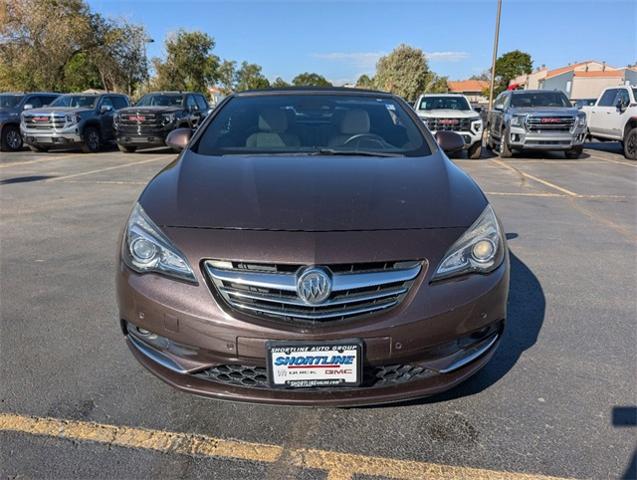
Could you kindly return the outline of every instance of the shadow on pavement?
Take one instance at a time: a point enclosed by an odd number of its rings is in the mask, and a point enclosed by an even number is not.
[[[37,175],[33,176],[16,177],[4,179],[0,180],[0,185],[34,182],[40,181],[52,178],[55,178],[55,176],[43,175]]]

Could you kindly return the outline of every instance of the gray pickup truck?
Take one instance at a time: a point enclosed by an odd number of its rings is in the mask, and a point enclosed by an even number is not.
[[[128,96],[114,93],[94,94],[81,93],[61,95],[47,108],[34,109],[23,112],[21,119],[20,130],[25,143],[34,151],[42,152],[55,147],[63,147],[80,146],[84,152],[98,152],[103,144],[114,140],[113,121],[113,115],[118,110],[129,106]]]
[[[4,93],[0,94],[0,151],[18,151],[22,149],[23,145],[23,141],[20,132],[20,115],[23,111],[42,107],[51,103],[60,94],[47,92],[31,92],[29,93]]]
[[[586,136],[586,114],[573,107],[564,93],[560,91],[538,90],[503,91],[495,100],[493,109],[488,115],[488,125],[489,133],[486,145],[503,157],[510,157],[514,153],[524,150],[564,151],[566,158],[578,158],[582,151],[582,146]]]

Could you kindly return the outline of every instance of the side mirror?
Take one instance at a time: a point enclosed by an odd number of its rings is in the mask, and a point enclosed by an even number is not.
[[[626,109],[627,105],[620,99],[620,101],[619,99],[616,105],[616,108],[621,112],[622,112]]]
[[[463,149],[464,145],[464,141],[462,137],[458,134],[454,132],[450,131],[438,131],[435,135],[436,140],[442,150],[446,153],[454,153],[458,152]]]
[[[105,113],[113,111],[113,107],[109,105],[102,105],[100,108],[100,113],[105,114]]]
[[[24,105],[23,110],[29,110],[34,108],[32,104],[28,104],[28,103]]]
[[[188,144],[191,138],[192,134],[192,130],[188,128],[179,128],[174,130],[169,133],[166,139],[166,145],[178,151],[183,150]]]

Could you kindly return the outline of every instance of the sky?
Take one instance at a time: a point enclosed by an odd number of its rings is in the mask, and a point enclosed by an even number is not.
[[[220,58],[260,64],[270,80],[279,76],[289,82],[296,74],[307,71],[321,74],[336,84],[354,82],[362,73],[373,74],[376,61],[402,42],[421,49],[427,54],[431,70],[452,80],[465,79],[488,69],[491,61],[497,0],[448,1],[383,1],[365,0],[351,1],[321,0],[272,1],[152,0],[88,0],[92,9],[113,18],[122,18],[144,25],[153,41],[148,47],[149,57],[165,55],[163,44],[166,36],[180,29],[205,31],[216,40],[214,52]],[[498,54],[517,49],[530,53],[535,67],[559,68],[573,62],[595,59],[619,67],[637,62],[637,1],[605,0],[584,1],[578,0],[503,0]]]

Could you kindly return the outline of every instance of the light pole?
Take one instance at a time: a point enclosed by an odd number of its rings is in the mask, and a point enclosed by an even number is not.
[[[156,41],[152,38],[148,36],[147,35],[144,39],[144,58],[147,69],[146,74],[146,90],[148,90],[150,86],[150,78],[148,61],[147,50],[147,45]]]
[[[495,72],[499,37],[499,33],[501,12],[502,0],[498,0],[495,33],[493,49],[492,61],[491,72],[490,87],[489,96],[489,106],[488,108],[491,112],[493,104],[493,96],[495,81]]]

